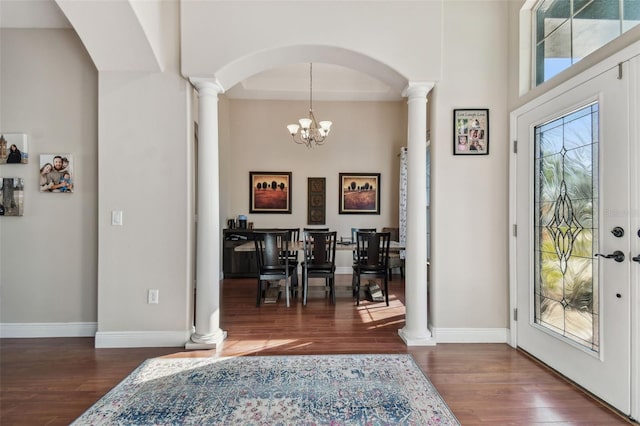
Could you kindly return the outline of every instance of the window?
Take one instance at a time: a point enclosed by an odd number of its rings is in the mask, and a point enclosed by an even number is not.
[[[567,115],[535,127],[535,247],[535,277],[534,281],[535,323],[597,352],[599,348],[599,321],[597,261],[593,261],[597,244],[599,199],[598,176],[598,104],[594,103]]]
[[[640,1],[636,0],[540,0],[534,11],[534,21],[533,26],[535,45],[534,53],[535,57],[535,82],[536,86],[558,74],[591,53],[640,23]]]

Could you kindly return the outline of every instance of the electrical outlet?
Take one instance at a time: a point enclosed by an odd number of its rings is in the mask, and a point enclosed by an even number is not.
[[[148,292],[148,304],[158,304],[159,302],[159,289],[149,289]]]

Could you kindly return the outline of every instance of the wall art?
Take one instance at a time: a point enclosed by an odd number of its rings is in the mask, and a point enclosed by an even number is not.
[[[454,127],[453,150],[454,155],[487,155],[489,152],[489,109],[454,109],[453,126]]]
[[[339,214],[380,214],[380,173],[339,173]]]
[[[71,154],[40,154],[40,171],[39,188],[40,192],[73,193],[75,189],[75,179],[73,168],[73,159]]]
[[[291,207],[292,191],[291,187],[292,177],[292,172],[257,172],[251,171],[249,176],[250,188],[250,213],[291,213]]]
[[[27,164],[28,162],[27,135],[19,133],[0,133],[0,164]]]
[[[307,225],[324,225],[326,222],[326,178],[322,177],[308,177],[308,204]]]
[[[21,178],[4,178],[0,178],[0,216],[22,216],[24,209],[24,180]]]

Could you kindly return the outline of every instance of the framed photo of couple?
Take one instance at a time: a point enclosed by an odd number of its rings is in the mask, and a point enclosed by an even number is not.
[[[454,155],[487,155],[489,152],[489,109],[454,109],[453,118],[453,151]]]
[[[74,172],[73,155],[68,154],[40,154],[40,169],[39,192],[73,193],[75,185],[74,177]]]

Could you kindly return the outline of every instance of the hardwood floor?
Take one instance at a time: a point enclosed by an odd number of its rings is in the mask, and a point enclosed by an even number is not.
[[[320,289],[311,290],[307,307],[302,305],[299,298],[288,310],[282,302],[255,308],[255,280],[236,279],[223,281],[222,328],[228,332],[228,337],[218,355],[224,356],[359,353],[410,353],[438,390],[462,425],[530,425],[534,424],[593,425],[622,425],[631,423],[523,353],[503,344],[439,344],[434,347],[407,348],[396,331],[404,326],[403,284],[397,277],[390,285],[391,304],[364,302],[356,308],[348,288],[339,289],[336,307],[331,306]],[[0,339],[0,425],[67,425],[124,378],[145,359],[158,356],[179,357],[216,356],[216,351],[186,351],[178,348],[95,349],[93,338],[57,338],[53,339]],[[338,285],[349,285],[351,276],[339,276]]]

